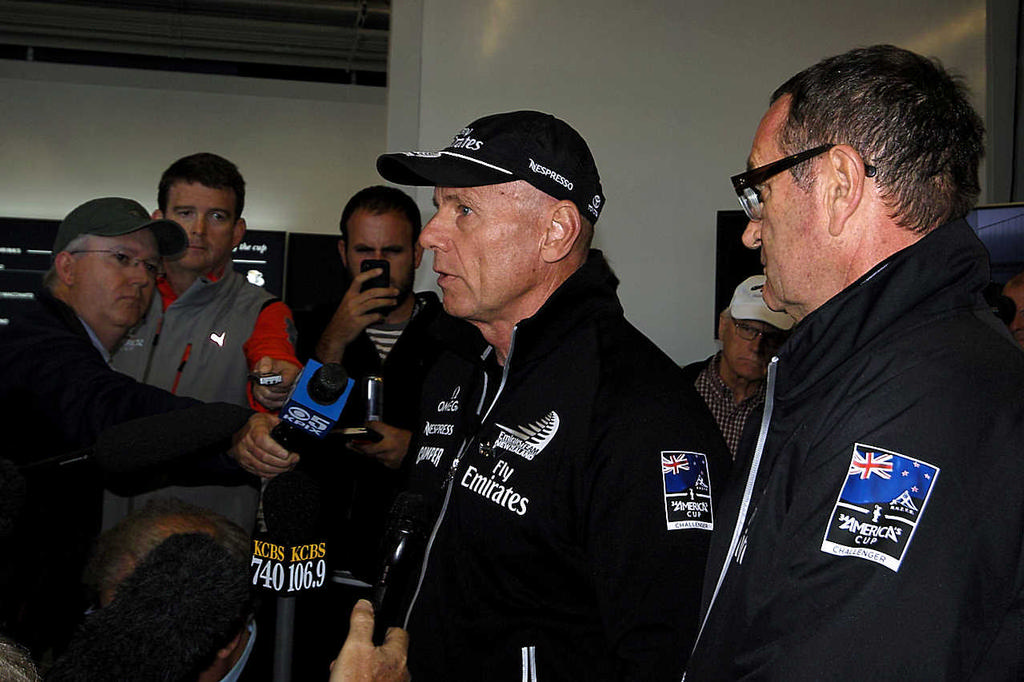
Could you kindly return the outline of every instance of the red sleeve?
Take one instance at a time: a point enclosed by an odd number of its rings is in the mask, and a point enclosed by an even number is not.
[[[296,331],[291,310],[283,302],[277,301],[266,306],[261,312],[257,319],[250,337],[243,346],[248,365],[251,370],[260,358],[268,356],[274,359],[287,361],[301,368],[302,364],[295,354]],[[268,411],[256,402],[252,396],[251,383],[247,387],[250,406],[259,411]]]

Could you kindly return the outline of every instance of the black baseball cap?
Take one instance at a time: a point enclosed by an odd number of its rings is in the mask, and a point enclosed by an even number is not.
[[[182,253],[188,245],[188,233],[177,223],[168,219],[153,219],[141,204],[131,199],[110,197],[91,200],[72,210],[60,224],[52,251],[54,255],[64,250],[71,241],[80,235],[119,236],[149,228],[156,238],[159,254],[165,257],[171,257]]]
[[[413,151],[384,154],[377,158],[377,170],[386,180],[403,185],[456,187],[474,187],[522,180],[554,198],[571,200],[591,223],[596,223],[605,201],[597,168],[590,150],[583,138],[567,123],[549,114],[533,111],[517,111],[490,115],[474,121],[459,131],[448,146],[438,152]]]

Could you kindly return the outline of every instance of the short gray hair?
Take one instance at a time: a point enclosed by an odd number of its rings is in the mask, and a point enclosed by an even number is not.
[[[93,236],[89,234],[83,234],[75,237],[68,243],[62,251],[70,252],[87,249]],[[55,262],[58,253],[52,253],[52,264],[43,277],[43,286],[48,290],[52,292],[57,280],[57,276]]]

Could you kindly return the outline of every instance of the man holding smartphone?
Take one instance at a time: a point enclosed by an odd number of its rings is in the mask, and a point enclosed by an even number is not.
[[[373,185],[356,193],[348,202],[341,215],[338,251],[351,282],[340,301],[314,313],[308,327],[300,330],[300,357],[313,357],[322,362],[340,362],[365,395],[366,376],[380,377],[383,388],[383,419],[369,421],[366,400],[350,399],[339,422],[343,426],[366,426],[366,436],[347,441],[346,446],[366,457],[331,457],[325,480],[353,480],[351,496],[335,496],[335,503],[346,506],[333,517],[347,520],[338,540],[352,559],[347,568],[372,580],[377,569],[375,553],[390,502],[404,478],[403,464],[418,416],[418,400],[426,372],[439,353],[436,329],[444,316],[437,296],[432,292],[413,293],[412,287],[423,250],[417,243],[421,225],[420,211],[411,197],[397,188]],[[316,342],[315,348],[301,347],[301,339]]]

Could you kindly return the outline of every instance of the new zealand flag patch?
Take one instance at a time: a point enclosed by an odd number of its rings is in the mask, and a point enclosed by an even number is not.
[[[829,521],[821,550],[839,556],[855,556],[879,563],[893,571],[898,571],[926,505],[940,469],[920,460],[879,448],[857,443],[854,447],[848,473]]]
[[[706,455],[700,453],[677,451],[661,451],[661,460],[666,509],[667,528],[671,530],[696,528],[710,531],[714,528],[711,494],[711,486]]]

